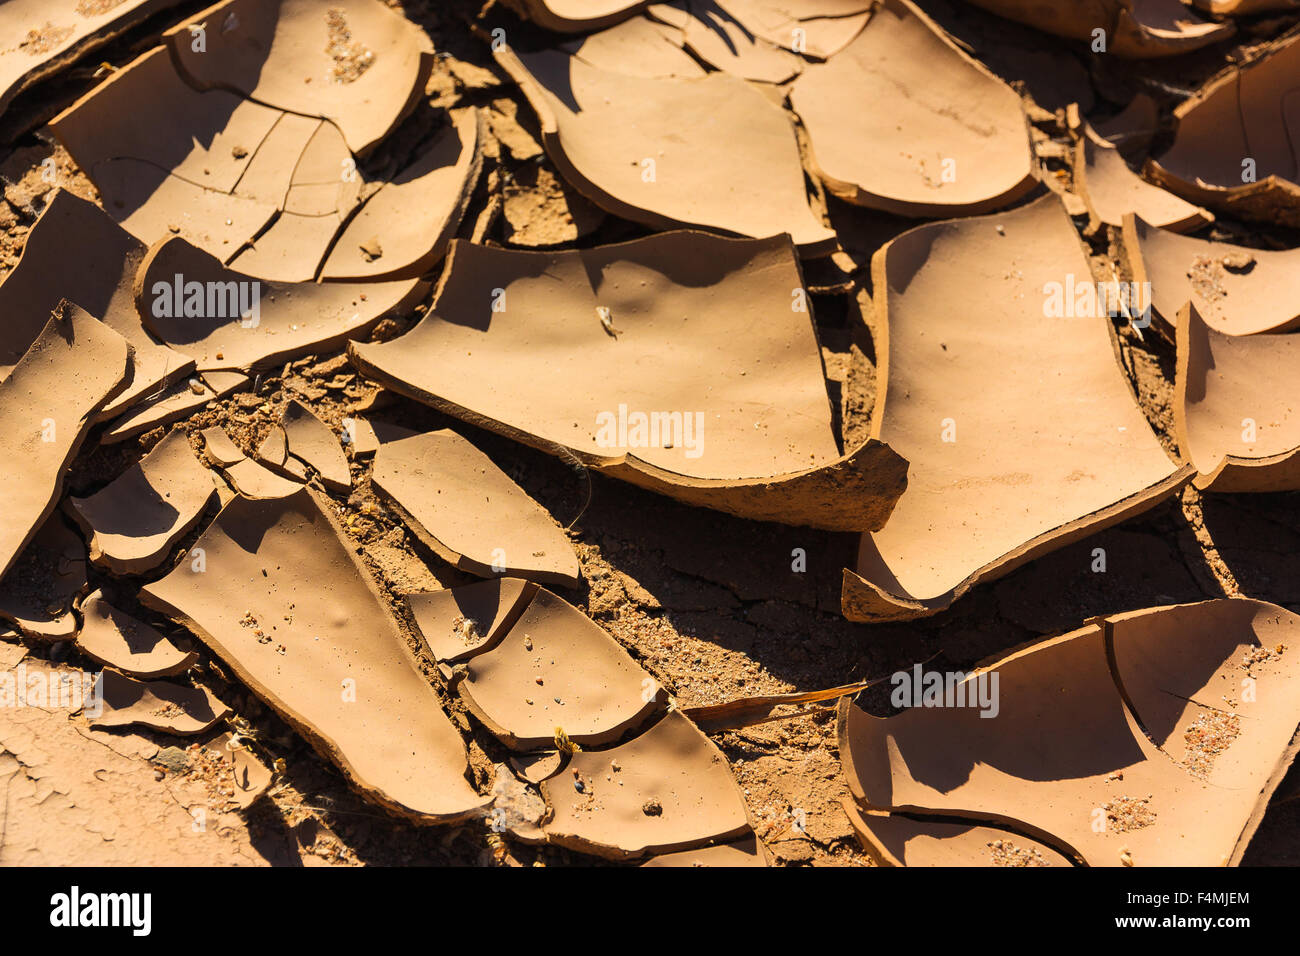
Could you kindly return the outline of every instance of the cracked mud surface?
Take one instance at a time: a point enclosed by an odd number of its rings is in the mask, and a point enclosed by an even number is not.
[[[197,452],[202,429],[221,425],[247,455],[262,447],[291,399],[302,402],[337,433],[360,411],[373,419],[422,431],[455,426],[566,528],[581,567],[581,586],[552,588],[606,630],[684,708],[741,697],[818,689],[889,674],[930,658],[932,670],[968,670],[975,662],[1074,627],[1092,615],[1241,594],[1300,611],[1300,498],[1295,494],[1209,495],[1190,486],[1151,511],[1040,558],[998,581],[978,586],[948,610],[922,621],[869,625],[845,621],[839,611],[840,568],[854,566],[854,536],[751,522],[685,505],[561,461],[383,391],[355,372],[341,347],[258,374],[251,385],[186,417],[183,424]],[[513,859],[530,866],[600,862],[560,847],[502,843],[482,821],[444,827],[415,827],[364,801],[342,776],[199,645],[198,680],[234,710],[234,726],[277,777],[267,799],[238,814],[219,765],[200,744],[145,730],[91,731],[40,708],[6,712],[0,725],[0,864],[152,861],[131,836],[167,827],[179,835],[165,861],[198,864],[482,864]],[[478,2],[390,3],[427,31],[439,53],[426,92],[433,105],[484,107],[492,134],[484,171],[464,222],[499,243],[592,245],[641,237],[647,230],[572,195],[542,149],[534,114],[466,24]],[[1062,111],[1071,102],[1100,117],[1115,114],[1138,90],[1152,93],[1165,109],[1221,67],[1227,52],[1247,51],[1300,23],[1296,14],[1255,20],[1230,43],[1168,61],[1088,63],[1074,46],[946,0],[921,5],[1021,95],[1044,174],[1070,191],[1074,160]],[[713,736],[739,785],[758,837],[776,862],[789,865],[869,865],[841,803],[849,794],[840,765],[832,711]],[[873,340],[851,320],[860,311],[871,326],[869,255],[912,222],[825,198],[826,215],[845,245],[827,290],[811,299],[845,446],[867,433],[875,384]],[[352,458],[352,490],[329,495],[347,541],[377,580],[427,678],[440,688],[436,665],[413,634],[400,594],[474,582],[423,546],[371,486],[371,458]],[[27,134],[0,150],[0,279],[12,268],[52,182],[90,200],[97,194],[66,153]],[[1144,334],[1119,326],[1119,358],[1144,414],[1164,448],[1173,450],[1174,346],[1151,329]],[[166,428],[81,453],[65,483],[64,493],[84,497],[103,488],[162,440]],[[1269,810],[1245,863],[1300,864],[1300,801],[1278,798]],[[472,782],[484,794],[510,754],[450,693],[439,690],[442,703],[468,744]],[[11,112],[46,119],[90,87],[93,64],[84,63],[16,99]],[[1228,722],[1209,717],[1186,730],[1186,767],[1205,770],[1235,731]],[[132,586],[90,566],[89,585],[113,596],[114,606],[174,637],[186,632],[138,603]],[[1247,247],[1294,246],[1296,233],[1219,219],[1209,234]],[[1098,278],[1124,268],[1117,227],[1084,236]],[[148,24],[94,55],[120,67],[155,41]],[[1107,808],[1121,827],[1141,828],[1158,812],[1140,795],[1127,795]],[[89,670],[94,662],[67,648],[31,641],[25,661],[51,659]],[[996,865],[1039,865],[1034,851],[1009,840],[987,849]],[[411,329],[420,316],[413,312],[379,323],[368,340],[385,342]],[[364,71],[364,55],[340,33],[340,65]],[[888,689],[861,698],[874,714],[888,712]],[[17,666],[17,644],[0,640],[0,666]],[[46,824],[68,839],[56,852],[40,838]],[[109,808],[85,775],[113,786]],[[193,807],[209,808],[205,831],[194,832]],[[1098,546],[1107,551],[1106,573],[1090,570]],[[791,570],[795,548],[806,554],[806,571]],[[189,3],[165,26],[202,8]],[[1295,794],[1298,772],[1279,791]]]

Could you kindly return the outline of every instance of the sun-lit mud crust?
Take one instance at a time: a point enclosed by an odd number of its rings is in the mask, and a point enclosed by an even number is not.
[[[1295,453],[1183,466],[1139,509],[1116,508],[1023,545],[930,603],[852,583],[857,534],[798,526],[832,503],[844,509],[829,527],[883,528],[908,479],[904,457],[870,437],[887,373],[885,316],[869,270],[876,249],[942,210],[895,204],[817,166],[816,129],[798,122],[790,91],[860,34],[858,13],[807,24],[809,52],[790,51],[788,22],[738,48],[666,19],[643,31],[638,3],[603,2],[600,25],[567,16],[563,0],[512,0],[479,19],[479,0],[392,4],[431,40],[410,49],[413,86],[348,130],[328,122],[317,156],[358,160],[358,184],[329,207],[341,231],[289,266],[318,277],[433,285],[452,238],[546,252],[618,244],[691,223],[618,204],[560,152],[542,99],[502,67],[505,56],[583,42],[591,28],[619,22],[665,42],[626,68],[696,77],[735,69],[765,98],[755,115],[789,118],[809,230],[798,251],[842,459],[815,474],[753,479],[743,508],[727,488],[635,463],[584,458],[371,375],[348,351],[401,340],[429,312],[427,290],[319,337],[319,344],[246,353],[159,343],[134,317],[134,267],[101,277],[110,254],[138,264],[153,244],[117,230],[92,180],[57,138],[34,133],[163,40],[175,65],[193,24],[228,5],[89,4],[116,22],[62,53],[41,20],[15,84],[0,64],[0,280],[58,271],[85,296],[83,276],[100,275],[106,335],[86,362],[73,344],[48,353],[60,403],[90,409],[56,445],[70,460],[61,477],[18,449],[26,511],[0,591],[0,674],[119,670],[137,683],[161,682],[197,692],[169,703],[127,682],[111,687],[108,722],[144,716],[170,732],[138,724],[112,728],[37,708],[0,708],[1,864],[629,865],[653,851],[660,865],[1079,865],[1080,841],[1024,824],[1015,806],[992,814],[916,803],[905,814],[865,808],[850,788],[855,758],[824,701],[799,717],[712,731],[700,751],[719,774],[706,845],[691,849],[563,827],[548,846],[535,815],[539,780],[581,815],[567,738],[556,735],[536,757],[509,749],[518,713],[499,714],[473,662],[502,647],[542,585],[606,635],[585,634],[661,696],[597,714],[577,780],[611,786],[611,750],[633,744],[677,711],[883,680],[838,707],[889,714],[889,675],[913,666],[970,672],[1103,618],[1238,595],[1300,610],[1300,502],[1281,490],[1258,493],[1261,473],[1293,488]],[[383,783],[340,758],[340,746],[190,630],[141,602],[138,591],[200,560],[194,548],[239,484],[275,511],[304,478],[382,616],[465,747],[464,805],[442,815],[392,799]],[[1108,20],[1124,36],[1112,57],[1016,21],[1017,2],[920,0],[915,4],[973,63],[1015,92],[1032,155],[1031,178],[987,201],[1008,209],[1050,189],[1064,203],[1096,281],[1146,281],[1157,273],[1130,223],[1116,226],[1087,164],[1086,129],[1118,146],[1130,172],[1216,217],[1195,236],[1263,256],[1295,248],[1295,183],[1275,175],[1228,189],[1181,178],[1163,164],[1178,134],[1168,120],[1232,62],[1255,63],[1300,23],[1300,12],[1274,2],[1262,17],[1179,32]],[[482,560],[454,550],[374,477],[377,446],[447,428],[466,438],[562,532],[580,582],[521,563],[496,616],[429,606],[419,597],[481,585]],[[218,501],[196,486],[162,524],[163,562],[128,579],[110,567],[110,527],[83,527],[74,503],[142,488],[182,488],[186,469],[134,469],[172,430],[212,472]],[[1116,369],[1166,453],[1183,456],[1178,303],[1163,309],[1146,329],[1115,320]],[[1235,863],[1293,863],[1300,855],[1300,782],[1281,746],[1242,820]],[[1197,704],[1167,733],[1133,720],[1131,732],[1190,780],[1230,765],[1252,722]],[[346,28],[322,15],[310,51],[344,72],[338,91],[360,90],[391,65],[349,6]],[[238,243],[217,250],[218,266],[244,274],[311,224],[272,205]],[[420,158],[464,176],[442,190],[437,217],[411,216],[391,185]],[[1170,807],[1120,787],[1097,807],[1128,837],[1158,830]],[[0,337],[0,379],[8,378],[46,325],[7,305]],[[1266,333],[1293,329],[1297,309],[1217,316]],[[295,403],[325,426],[337,450],[294,443]],[[1262,646],[1231,664],[1245,675],[1267,675],[1295,652]],[[280,621],[239,621],[233,633],[276,655]],[[1211,296],[1250,276],[1230,269],[1191,282]],[[600,70],[619,65],[617,44],[590,46],[585,62]],[[659,792],[628,806],[652,824],[670,799]],[[45,213],[74,229],[44,243],[34,228]],[[1263,4],[1204,2],[1197,12],[1263,13]],[[288,154],[305,130],[283,118],[276,137]],[[392,200],[372,228],[357,211],[387,193]],[[253,141],[227,147],[222,164],[256,158]],[[845,488],[878,494],[875,505],[843,504]],[[495,830],[486,802],[508,809],[508,833]],[[258,219],[209,215],[217,232]],[[1116,681],[1127,714],[1141,689]],[[1140,91],[1155,101],[1150,111],[1124,109]],[[266,108],[305,119],[262,90]],[[384,221],[412,226],[408,236],[386,236]],[[507,50],[491,48],[495,27],[506,29]],[[206,831],[192,830],[197,809],[209,811]],[[825,498],[798,491],[813,476]]]

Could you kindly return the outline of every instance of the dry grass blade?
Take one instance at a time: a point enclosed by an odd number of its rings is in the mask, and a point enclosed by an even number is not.
[[[806,708],[788,714],[774,715],[772,711],[781,706],[808,704],[837,699],[856,694],[882,682],[888,678],[875,678],[819,691],[766,695],[743,698],[720,704],[681,709],[682,714],[691,719],[706,733],[716,733],[727,730],[734,730],[767,722],[802,716],[816,712],[819,708]]]

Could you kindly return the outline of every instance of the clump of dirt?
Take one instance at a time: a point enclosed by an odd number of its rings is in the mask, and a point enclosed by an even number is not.
[[[1227,293],[1222,284],[1225,273],[1222,260],[1217,257],[1198,255],[1187,273],[1189,279],[1196,294],[1208,302],[1215,302],[1225,297]]]
[[[1207,779],[1217,757],[1231,746],[1241,732],[1240,716],[1217,710],[1209,710],[1199,714],[1182,736],[1187,749],[1182,763],[1193,775]]]
[[[1149,806],[1152,797],[1138,798],[1121,796],[1101,806],[1106,813],[1108,831],[1120,833],[1142,829],[1156,822],[1156,813]]]
[[[463,616],[459,616],[452,621],[453,633],[468,647],[473,646],[483,640],[483,636],[480,632],[478,623],[472,619]]]
[[[1039,850],[1032,848],[1022,847],[1010,840],[998,840],[988,843],[992,865],[1002,867],[1045,867],[1049,865]]]
[[[326,51],[334,61],[333,77],[336,82],[348,84],[354,82],[362,76],[375,62],[375,53],[363,44],[353,40],[344,11],[338,8],[331,8],[326,15],[328,34],[328,41]]]
[[[570,242],[589,234],[601,224],[605,214],[565,183],[546,166],[529,162],[515,172],[504,188],[504,213],[507,225],[507,239],[513,243],[526,246],[550,246]]]
[[[67,39],[73,32],[72,27],[56,27],[52,24],[47,22],[42,28],[29,30],[24,40],[19,43],[19,49],[28,54],[34,56],[45,55]]]
[[[1285,650],[1285,645],[1280,644],[1273,648],[1259,647],[1250,649],[1245,652],[1242,664],[1243,669],[1249,672],[1256,666],[1280,658]]]
[[[78,0],[75,11],[82,16],[87,18],[101,15],[121,5],[126,0]]]

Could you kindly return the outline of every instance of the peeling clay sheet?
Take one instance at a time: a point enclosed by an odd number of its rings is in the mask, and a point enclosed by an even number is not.
[[[1179,0],[1033,0],[968,0],[974,4],[996,14],[1053,34],[1091,43],[1096,42],[1095,31],[1102,30],[1107,43],[1106,51],[1127,59],[1165,57],[1186,53],[1231,37],[1236,30],[1233,24],[1201,20]]]
[[[1234,216],[1294,227],[1300,224],[1300,174],[1295,146],[1300,140],[1300,110],[1296,94],[1300,89],[1300,39],[1293,35],[1280,38],[1265,47],[1263,53],[1244,65],[1232,64],[1174,108],[1175,136],[1166,151],[1147,161],[1146,175],[1154,182],[1192,201]]]
[[[318,0],[225,0],[165,33],[164,42],[111,74],[52,120],[49,128],[99,190],[105,211],[130,234],[148,246],[175,234],[250,276],[278,282],[415,278],[436,265],[466,211],[482,166],[485,121],[473,105],[445,114],[420,101],[435,58],[426,32],[377,0],[355,0],[345,7]],[[383,176],[371,176],[364,160],[406,120],[423,133],[396,155],[383,153]]]
[[[1179,315],[1176,334],[1177,364],[1174,397],[1174,426],[1181,452],[1196,466],[1195,486],[1217,492],[1272,492],[1300,490],[1300,380],[1295,373],[1300,366],[1300,337],[1293,334],[1225,335],[1210,328],[1190,302]]]
[[[698,77],[655,78],[599,69],[560,49],[519,54],[505,46],[496,52],[498,62],[520,85],[538,115],[543,143],[562,176],[592,201],[610,212],[660,230],[683,226],[709,227],[728,234],[764,238],[788,233],[805,255],[825,254],[835,249],[835,235],[809,209],[796,131],[784,111],[743,80],[721,71]]]
[[[43,79],[61,72],[82,56],[154,14],[176,4],[178,0],[119,0],[113,2],[88,2],[84,0],[7,0],[0,7],[0,37],[4,37],[5,48],[0,50],[0,114],[19,93]]]
[[[841,458],[834,433],[817,335],[804,302],[799,268],[788,239],[734,240],[690,232],[675,232],[593,249],[542,253],[509,251],[457,242],[431,310],[413,331],[390,343],[353,345],[350,355],[362,372],[392,388],[465,420],[672,497],[748,517],[841,529],[878,527],[903,485],[903,464],[889,448],[872,441]]]
[[[1013,652],[967,676],[966,684],[999,678],[1000,708],[997,720],[986,720],[972,707],[911,707],[890,718],[875,718],[845,699],[840,708],[840,750],[851,794],[860,809],[920,814],[1010,831],[1010,841],[1024,848],[1045,844],[1051,851],[1090,866],[1221,866],[1241,861],[1272,795],[1296,757],[1300,704],[1293,685],[1300,676],[1300,656],[1295,645],[1300,618],[1281,607],[1248,599],[1218,599],[1195,604],[1154,608],[1101,618],[1076,631]],[[972,865],[967,838],[955,829],[930,834],[944,845],[926,847],[931,862]],[[898,859],[898,838],[863,818],[867,840]],[[1247,677],[1259,693],[1250,696],[1241,690]]]
[[[129,379],[132,349],[124,338],[74,305],[61,303],[38,337],[0,387],[0,418],[9,424],[0,431],[0,459],[7,463],[0,475],[0,497],[6,504],[0,516],[0,578],[11,569],[18,556],[59,502],[67,468],[84,442],[95,413],[124,387]]]
[[[861,32],[846,48],[824,64],[810,65],[794,83],[789,103],[806,129],[811,143],[810,160],[831,193],[849,202],[909,217],[936,217],[987,212],[1013,203],[1038,185],[1025,119],[1017,93],[957,47],[926,14],[907,0],[886,0]]]
[[[204,551],[206,572],[195,572],[193,562],[182,562],[166,577],[142,588],[143,603],[186,625],[260,697],[342,771],[364,795],[399,814],[431,822],[454,822],[484,811],[485,802],[469,784],[466,748],[432,688],[420,671],[375,582],[344,540],[332,512],[334,505],[314,491],[304,489],[285,497],[264,501],[234,498],[193,544]]]
[[[1152,507],[1190,480],[1192,468],[1175,463],[1156,440],[1123,376],[1111,338],[1110,319],[1094,305],[1075,316],[1075,297],[1068,308],[1053,308],[1051,292],[1094,282],[1075,230],[1058,199],[1052,196],[1000,215],[925,225],[906,233],[877,251],[872,264],[877,307],[885,315],[887,334],[876,341],[883,382],[878,392],[872,432],[909,460],[908,487],[882,530],[862,537],[856,570],[844,572],[843,607],[849,618],[870,621],[921,617],[948,607],[978,582],[998,577],[1031,559]],[[1004,388],[986,387],[990,368],[1005,370]]]

